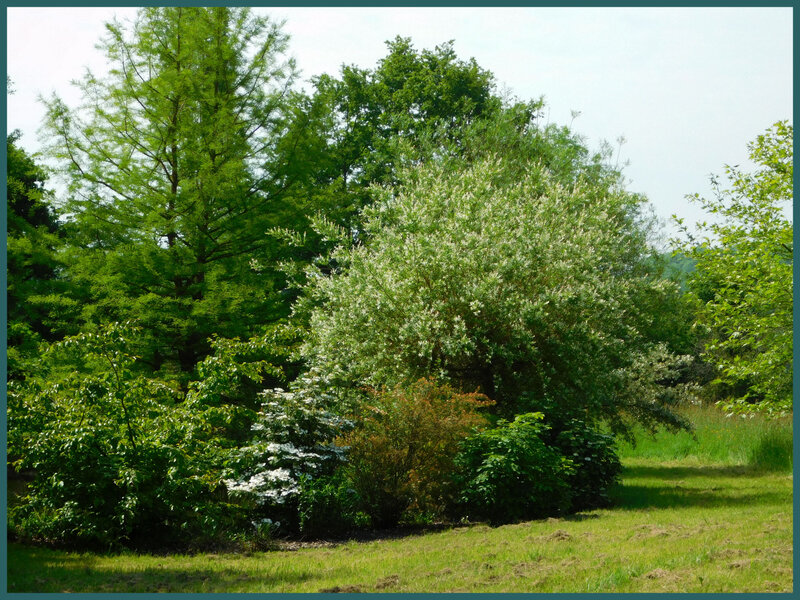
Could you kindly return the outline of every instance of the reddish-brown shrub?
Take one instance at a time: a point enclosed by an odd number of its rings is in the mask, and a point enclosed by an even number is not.
[[[486,419],[479,410],[494,403],[480,393],[459,393],[447,384],[439,384],[429,379],[421,379],[406,387],[398,387],[391,390],[370,392],[371,400],[358,420],[356,428],[338,440],[339,444],[349,447],[348,475],[377,526],[394,525],[402,519],[411,520],[429,519],[442,515],[454,499],[452,476],[459,443],[476,428],[486,424]]]

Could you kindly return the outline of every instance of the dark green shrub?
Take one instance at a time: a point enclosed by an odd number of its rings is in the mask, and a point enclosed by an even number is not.
[[[497,524],[561,514],[570,508],[572,496],[570,479],[576,471],[572,460],[563,456],[556,448],[548,447],[545,442],[549,428],[543,421],[543,413],[527,413],[517,416],[512,423],[501,419],[496,427],[477,433],[466,440],[455,462],[458,470],[455,477],[461,488],[461,512],[471,519],[484,519]]]
[[[564,429],[555,435],[554,444],[561,454],[573,461],[574,471],[566,478],[572,493],[571,511],[579,511],[608,505],[609,501],[608,491],[618,480],[621,469],[621,464],[615,450],[615,438],[611,435],[602,433],[581,420],[575,419],[569,421]]]
[[[343,475],[340,470],[330,476],[314,478],[303,476],[300,483],[301,490],[298,499],[298,523],[300,534],[314,538],[329,536],[338,536],[370,525],[370,518],[366,513],[360,510],[361,500],[357,492]]]

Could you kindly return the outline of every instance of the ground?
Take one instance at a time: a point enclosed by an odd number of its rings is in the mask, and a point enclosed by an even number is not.
[[[792,501],[792,472],[763,470],[743,465],[707,464],[692,457],[670,461],[625,457],[622,485],[615,491],[615,507],[554,519],[534,521],[493,528],[481,524],[400,537],[303,546],[296,544],[265,553],[177,556],[76,554],[16,545],[10,545],[8,592],[477,592],[791,592],[793,588]]]

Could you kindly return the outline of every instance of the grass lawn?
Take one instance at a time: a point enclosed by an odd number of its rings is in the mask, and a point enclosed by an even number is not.
[[[621,447],[625,469],[614,507],[566,517],[491,528],[479,525],[396,539],[250,554],[211,554],[159,556],[127,554],[112,556],[63,552],[17,545],[9,546],[8,592],[356,592],[791,592],[793,588],[792,555],[792,470],[780,467],[780,459],[771,459],[772,447],[791,439],[790,424],[761,426],[757,423],[724,420],[711,416],[687,442],[673,437],[642,442],[636,449]],[[711,438],[719,433],[720,443],[729,449],[728,455],[710,458]],[[706,413],[697,412],[692,418],[702,421]]]

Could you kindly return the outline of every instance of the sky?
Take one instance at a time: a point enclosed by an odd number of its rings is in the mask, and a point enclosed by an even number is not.
[[[708,218],[684,197],[696,193],[710,197],[709,175],[724,173],[725,164],[749,168],[746,145],[778,120],[793,120],[793,8],[272,8],[254,8],[255,12],[285,21],[284,30],[291,37],[288,53],[295,57],[305,81],[321,73],[337,74],[342,64],[372,67],[386,54],[385,41],[399,35],[410,38],[417,49],[430,48],[452,39],[459,59],[474,58],[481,67],[494,73],[498,88],[524,100],[544,96],[546,121],[569,126],[585,137],[589,149],[597,149],[604,140],[616,146],[629,191],[646,194],[663,223],[665,239],[677,233],[669,218],[676,213],[690,223]],[[56,93],[73,107],[81,97],[70,81],[81,77],[87,67],[98,75],[106,69],[105,59],[95,46],[103,34],[104,23],[116,15],[122,22],[135,16],[135,8],[50,8],[7,8],[7,67],[16,93],[8,97],[8,128],[22,130],[21,145],[33,153],[41,146],[37,134],[45,111],[36,98]]]

